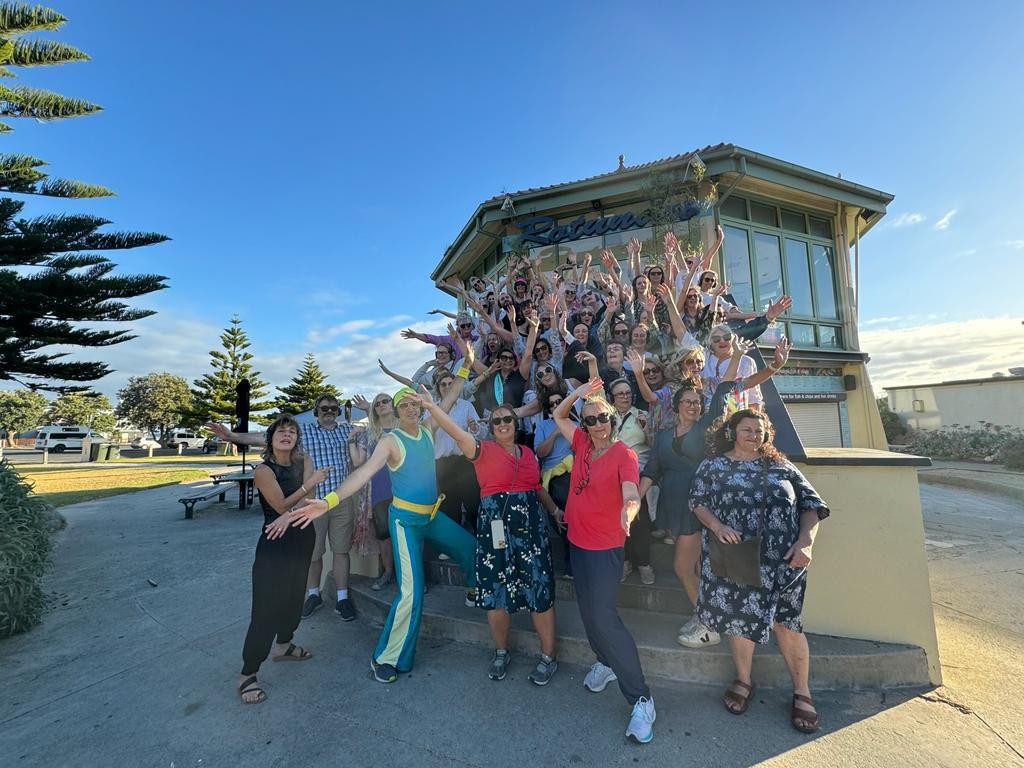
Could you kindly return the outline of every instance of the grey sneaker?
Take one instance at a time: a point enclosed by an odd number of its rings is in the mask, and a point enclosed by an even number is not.
[[[509,651],[505,649],[500,649],[495,651],[491,666],[488,672],[488,676],[491,680],[498,681],[502,680],[506,677],[508,668],[511,660],[511,655]]]
[[[617,676],[611,667],[605,665],[600,662],[595,662],[591,669],[584,678],[584,686],[592,692],[602,692],[610,682],[617,680]]]
[[[720,634],[698,621],[690,632],[680,634],[677,638],[677,642],[681,645],[690,648],[699,648],[712,646],[720,643]]]
[[[530,682],[538,686],[544,686],[549,682],[557,671],[558,665],[556,659],[545,654],[542,654],[539,662],[534,670],[530,673],[529,678]]]
[[[385,572],[378,577],[371,585],[371,589],[375,591],[379,591],[393,582],[394,578],[394,572]]]
[[[656,718],[656,714],[653,699],[640,697],[633,708],[630,720],[626,730],[626,737],[635,743],[642,744],[649,743],[653,738],[653,724]]]
[[[638,566],[637,569],[642,584],[647,585],[653,585],[655,582],[655,574],[652,566],[647,565],[645,566]]]

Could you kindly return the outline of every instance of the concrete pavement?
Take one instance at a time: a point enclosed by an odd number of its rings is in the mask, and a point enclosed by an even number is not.
[[[389,687],[370,681],[366,665],[378,632],[365,617],[346,625],[325,608],[303,624],[296,638],[317,654],[303,664],[266,664],[260,675],[270,697],[262,706],[241,706],[234,691],[249,608],[248,574],[261,517],[257,511],[239,512],[229,504],[206,506],[190,522],[181,518],[177,486],[64,507],[69,526],[62,534],[46,588],[54,594],[54,607],[37,630],[0,643],[0,753],[4,766],[406,766],[619,765],[700,762],[710,765],[1022,765],[1024,731],[1015,680],[1024,662],[1024,589],[1024,523],[1012,501],[953,489],[922,488],[940,643],[947,685],[939,690],[829,691],[815,696],[825,724],[817,737],[803,737],[788,726],[786,691],[761,691],[744,718],[728,715],[720,704],[721,687],[651,680],[658,712],[653,744],[635,747],[622,740],[629,709],[614,686],[599,695],[582,690],[583,667],[564,664],[550,686],[536,690],[525,681],[531,662],[518,656],[507,680],[497,684],[485,679],[489,653],[440,639],[421,642],[415,671]]]

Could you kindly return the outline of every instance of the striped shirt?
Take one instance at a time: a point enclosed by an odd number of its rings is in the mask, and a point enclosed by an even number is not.
[[[337,423],[333,429],[323,429],[318,422],[301,423],[301,438],[303,449],[311,458],[316,468],[331,467],[324,481],[318,485],[315,492],[316,498],[321,499],[334,490],[345,480],[350,471],[350,457],[348,447],[348,438],[356,425],[346,422]]]

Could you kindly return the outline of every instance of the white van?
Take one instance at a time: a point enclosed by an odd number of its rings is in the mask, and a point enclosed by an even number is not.
[[[46,450],[56,453],[60,453],[68,450],[81,451],[83,439],[87,437],[91,440],[103,440],[103,436],[85,426],[75,425],[65,426],[49,425],[38,428],[35,443],[35,450]]]
[[[173,430],[166,442],[167,447],[172,448],[176,448],[180,443],[185,449],[202,448],[205,441],[205,436],[196,432],[184,430]]]

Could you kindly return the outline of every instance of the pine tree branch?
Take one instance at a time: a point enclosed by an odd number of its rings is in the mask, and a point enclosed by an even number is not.
[[[82,61],[89,60],[89,56],[82,51],[72,46],[57,41],[37,40],[16,40],[8,57],[3,56],[4,51],[0,50],[0,64],[29,67],[58,64],[74,61]]]
[[[6,35],[45,30],[55,30],[62,26],[68,19],[54,10],[37,5],[33,7],[20,3],[5,2],[0,7],[0,34]]]
[[[80,116],[101,111],[102,107],[82,99],[68,97],[50,91],[22,86],[11,88],[0,86],[0,116],[18,118],[34,118],[38,120],[52,120]]]

